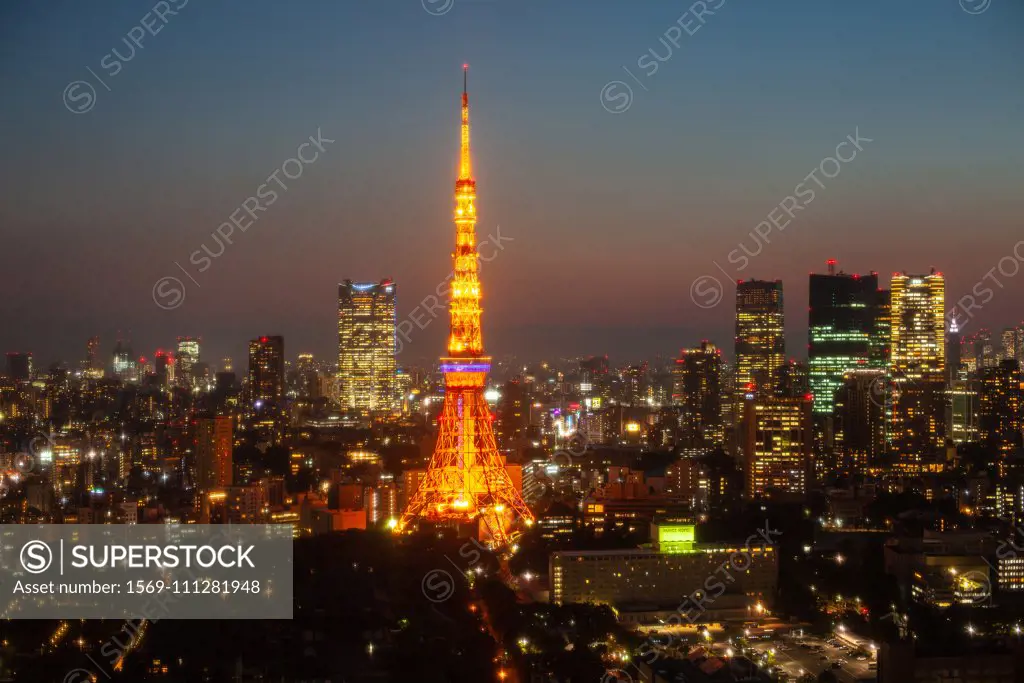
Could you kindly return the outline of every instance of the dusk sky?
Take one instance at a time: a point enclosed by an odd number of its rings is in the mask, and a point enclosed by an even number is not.
[[[303,350],[336,361],[338,281],[395,279],[401,320],[449,273],[462,63],[468,62],[481,242],[500,228],[505,248],[482,268],[485,346],[493,354],[534,358],[610,353],[613,363],[670,354],[710,336],[732,359],[733,278],[783,279],[785,285],[788,356],[805,356],[808,272],[823,272],[830,256],[849,272],[927,272],[932,265],[946,274],[949,305],[976,285],[1024,236],[1024,3],[1013,0],[775,0],[707,0],[714,11],[670,43],[690,2],[446,0],[390,0],[38,2],[0,4],[3,96],[0,160],[3,295],[0,351],[31,350],[41,364],[82,359],[86,338],[97,334],[107,355],[120,329],[138,355],[169,347],[177,335],[202,335],[205,361],[231,356],[241,370],[248,338],[282,333],[290,359]],[[758,250],[750,232],[855,130],[872,141],[780,232],[741,271],[726,258],[742,245]],[[330,140],[319,155],[203,273],[188,259],[204,245],[218,252],[211,234],[317,131]],[[1024,272],[1006,278],[966,329],[1020,323]],[[413,334],[398,362],[425,364],[443,352],[446,317]],[[170,311],[155,304],[154,283],[168,275],[183,280],[186,300]],[[704,309],[691,299],[691,283],[705,274],[725,283],[724,299]],[[609,113],[626,100],[601,98],[611,80],[629,84],[634,96],[625,112]],[[147,15],[152,29],[136,48],[126,37]],[[179,8],[154,24],[154,4]]]

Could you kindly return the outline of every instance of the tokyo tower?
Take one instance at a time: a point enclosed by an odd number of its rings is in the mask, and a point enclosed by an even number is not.
[[[478,259],[476,241],[476,186],[471,167],[469,110],[467,85],[468,65],[464,65],[464,87],[462,96],[459,174],[455,184],[455,250],[452,255],[454,266],[450,292],[450,332],[447,357],[440,358],[445,380],[445,396],[439,419],[439,435],[426,473],[396,528],[400,532],[416,519],[436,522],[479,523],[479,537],[495,547],[510,547],[515,540],[517,522],[532,524],[533,516],[511,479],[497,450],[490,414],[483,393],[491,359],[484,355],[481,328],[481,288],[478,276]]]

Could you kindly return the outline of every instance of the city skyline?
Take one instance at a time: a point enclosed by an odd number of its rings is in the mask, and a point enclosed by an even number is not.
[[[187,3],[112,76],[99,64],[115,48],[125,57],[123,36],[149,8],[131,4],[99,17],[71,4],[57,21],[21,6],[11,48],[38,67],[32,85],[10,70],[13,140],[0,171],[13,199],[0,210],[0,221],[13,228],[2,262],[16,282],[33,283],[29,293],[10,301],[2,348],[34,351],[40,362],[76,359],[84,339],[132,332],[134,347],[151,351],[186,333],[205,337],[213,357],[243,357],[245,340],[256,334],[282,334],[294,348],[330,357],[335,286],[346,278],[369,282],[392,276],[402,287],[398,316],[404,319],[445,277],[439,236],[446,234],[443,180],[454,168],[444,83],[452,68],[468,60],[478,77],[481,106],[481,240],[501,227],[504,248],[487,266],[496,293],[484,302],[496,340],[494,353],[535,357],[605,353],[631,360],[710,340],[727,351],[732,321],[728,310],[696,306],[688,293],[694,279],[782,279],[788,292],[787,348],[804,347],[806,271],[821,272],[830,257],[848,272],[945,271],[951,302],[965,295],[1014,248],[1020,172],[1012,161],[1022,134],[1009,112],[1019,109],[1020,49],[1010,29],[1024,8],[997,1],[986,13],[968,14],[956,3],[875,4],[882,22],[869,42],[857,32],[870,8],[737,8],[725,1],[697,32],[667,41],[679,13],[663,8],[589,7],[590,37],[570,29],[579,18],[571,8],[515,8],[464,1],[438,17],[415,4],[401,11],[316,5],[323,19],[309,29],[308,48],[256,58],[255,47],[271,44],[286,9],[256,2],[244,34],[224,10]],[[221,255],[193,266],[188,257],[203,247],[220,249],[211,235],[309,137],[322,140],[318,157],[245,234],[237,230]],[[754,230],[851,133],[873,140],[826,185],[785,231],[773,230],[765,241]],[[330,22],[392,30],[395,40],[370,68],[355,67],[368,45],[360,34],[335,41]],[[69,81],[93,78],[86,67],[104,78],[90,112],[71,114],[59,97]],[[969,324],[997,329],[1017,322],[1011,302],[998,291]],[[174,275],[187,284],[187,299],[172,312],[153,305],[153,282]],[[413,336],[401,355],[428,360],[445,333],[435,324]],[[628,110],[616,115],[602,107],[602,85],[621,79],[634,91]],[[201,136],[167,114],[183,106],[205,106],[211,114]],[[262,78],[303,107],[303,117],[274,115],[282,105],[262,100]],[[44,21],[53,39],[76,35],[46,60],[36,58],[51,42],[29,43]],[[534,26],[537,49],[527,50],[504,39]],[[758,116],[717,85],[756,96]],[[217,61],[211,53],[221,41],[238,48],[237,57]],[[44,193],[34,172],[45,159],[51,164]],[[651,51],[664,58],[667,44],[673,53],[648,77]],[[119,274],[117,279],[87,277],[89,267]],[[642,209],[623,193],[641,187]],[[177,270],[175,261],[188,267],[198,286]],[[45,200],[51,195],[67,200],[62,210]],[[798,20],[820,31],[789,29]],[[560,202],[542,189],[558,186]],[[217,66],[202,82],[198,69]],[[57,266],[76,261],[84,272]],[[987,78],[972,77],[981,62]]]
[[[1019,0],[845,0],[521,3],[463,0],[380,3],[130,0],[109,4],[16,0],[0,7],[5,137],[0,149],[3,298],[0,344],[0,681],[145,681],[515,683],[686,681],[790,683],[1024,682],[1024,345],[1023,128],[1024,6]]]

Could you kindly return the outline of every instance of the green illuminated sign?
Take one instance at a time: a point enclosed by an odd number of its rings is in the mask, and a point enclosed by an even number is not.
[[[660,551],[664,553],[686,553],[695,552],[693,548],[695,541],[695,524],[668,524],[657,526],[657,538]]]

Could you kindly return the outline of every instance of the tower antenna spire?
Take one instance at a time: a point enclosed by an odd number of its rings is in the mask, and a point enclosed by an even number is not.
[[[466,62],[463,66],[464,74],[464,88],[461,101],[461,130],[460,153],[460,162],[459,181],[472,181],[472,172],[470,144],[469,108],[468,101],[468,70],[469,66]]]
[[[446,356],[440,360],[445,379],[445,391],[436,445],[426,472],[394,529],[400,532],[417,520],[427,520],[435,523],[476,525],[479,537],[495,548],[514,548],[520,524],[531,524],[535,518],[512,480],[498,451],[491,422],[492,418],[484,394],[492,358],[484,355],[481,326],[482,312],[476,234],[476,183],[472,175],[468,102],[468,64],[464,64],[464,87],[461,104],[460,168],[455,184],[455,242],[449,300],[450,331]]]

